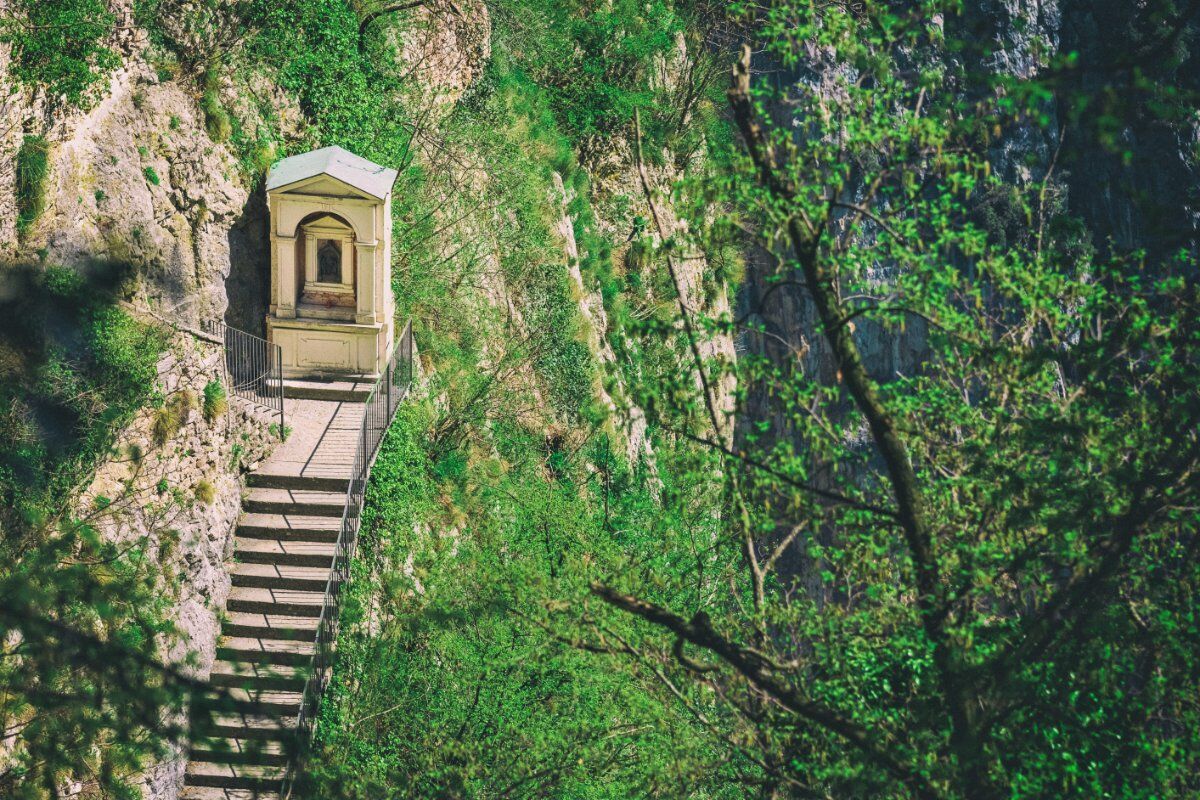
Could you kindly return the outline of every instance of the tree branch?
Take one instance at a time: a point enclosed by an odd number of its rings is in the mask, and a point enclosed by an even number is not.
[[[428,5],[428,0],[407,0],[409,1],[387,5],[367,13],[360,22],[358,35],[359,49],[363,50],[366,34],[371,24],[377,19],[383,16]],[[447,7],[457,16],[461,17],[462,15],[458,8],[451,2],[447,1]]]
[[[670,631],[680,639],[714,653],[746,679],[788,711],[834,734],[864,754],[869,761],[880,767],[906,786],[920,800],[932,800],[939,795],[917,771],[899,761],[872,739],[867,730],[822,704],[808,699],[775,675],[770,662],[720,635],[713,627],[706,612],[700,611],[689,621],[661,607],[617,591],[598,582],[592,582],[591,592],[611,605]]]
[[[859,412],[864,416],[884,464],[897,506],[897,514],[913,563],[923,628],[934,649],[933,654],[950,711],[952,723],[952,744],[967,772],[969,781],[982,788],[986,785],[983,750],[972,724],[971,707],[953,659],[941,612],[945,591],[913,465],[895,422],[868,373],[860,351],[845,320],[835,276],[819,254],[823,225],[806,237],[791,214],[785,227],[818,313],[824,333],[840,375]],[[793,205],[798,194],[792,180],[779,174],[783,167],[754,106],[750,86],[750,48],[744,45],[741,57],[734,67],[732,84],[728,94],[736,122],[763,186],[777,199]]]

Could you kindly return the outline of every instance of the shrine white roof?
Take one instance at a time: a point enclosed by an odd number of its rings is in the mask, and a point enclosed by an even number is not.
[[[327,175],[380,200],[387,196],[398,174],[396,170],[379,165],[337,146],[330,146],[280,160],[273,165],[268,175],[266,190],[273,191],[321,175]]]

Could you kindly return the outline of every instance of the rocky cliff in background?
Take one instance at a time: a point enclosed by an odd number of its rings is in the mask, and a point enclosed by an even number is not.
[[[1200,228],[1200,119],[1195,115],[1169,123],[1137,110],[1154,101],[1142,80],[1194,90],[1200,86],[1200,54],[1183,51],[1168,25],[1149,23],[1142,5],[1113,0],[966,0],[960,14],[941,22],[948,34],[968,44],[962,50],[938,55],[968,99],[978,99],[983,76],[1041,77],[1064,96],[1089,97],[1090,104],[1071,113],[1064,101],[1046,106],[1044,124],[1028,120],[1005,126],[991,145],[991,166],[1009,185],[1025,189],[1046,180],[1046,225],[1057,225],[1081,252],[1090,249],[1116,254],[1146,249],[1150,264],[1181,248],[1196,253]],[[749,246],[745,278],[738,291],[737,314],[749,327],[739,336],[739,350],[762,356],[782,368],[829,383],[834,376],[827,342],[818,333],[816,308],[803,285],[778,281],[776,256]],[[918,374],[923,366],[926,327],[922,319],[912,319],[901,336],[865,318],[856,322],[855,335],[871,373],[881,381]],[[780,442],[803,447],[765,384],[749,387],[737,422],[741,441],[750,435],[764,453]],[[828,62],[820,51],[785,70],[760,53],[753,64],[761,79],[824,86],[846,66]],[[980,223],[1001,241],[1029,241],[1036,228],[1000,196],[987,196],[974,209]],[[797,547],[788,571],[804,575],[814,568]],[[888,265],[877,265],[880,286],[888,283]],[[816,481],[833,480],[833,469],[817,470]],[[1114,118],[1134,121],[1116,130],[1107,127]],[[1182,26],[1199,24],[1193,15],[1176,17]],[[1183,55],[1179,64],[1168,63],[1167,55]],[[778,107],[775,113],[784,119],[790,111]]]

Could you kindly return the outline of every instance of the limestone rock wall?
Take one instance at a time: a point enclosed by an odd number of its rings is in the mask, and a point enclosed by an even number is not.
[[[225,148],[209,140],[193,100],[176,82],[160,82],[148,68],[134,61],[113,77],[110,93],[78,122],[66,138],[53,144],[46,210],[21,244],[22,252],[37,252],[42,260],[83,269],[106,264],[130,267],[137,280],[136,294],[151,306],[190,322],[221,317],[227,305],[225,282],[230,270],[230,228],[246,207],[250,196]]]
[[[451,110],[455,104],[482,75],[491,52],[491,23],[487,6],[483,0],[435,0],[402,12],[380,16],[369,23],[368,33],[382,36],[385,52],[390,52],[397,72],[417,96],[411,99],[413,107],[429,109],[435,118]]]
[[[158,364],[158,386],[164,406],[185,409],[165,426],[161,409],[145,408],[119,436],[111,456],[101,464],[79,500],[80,512],[94,514],[98,530],[113,541],[142,544],[148,556],[164,565],[168,579],[162,590],[170,597],[179,638],[163,646],[164,661],[182,665],[194,676],[205,678],[212,668],[220,621],[231,586],[226,564],[233,552],[233,532],[240,512],[245,473],[269,453],[276,440],[267,427],[272,419],[232,398],[219,414],[206,415],[203,405],[204,387],[220,377],[222,350],[217,346],[181,333]],[[149,800],[174,800],[181,786],[187,751],[181,749],[147,771],[142,778],[144,795]]]
[[[37,88],[22,87],[11,78],[9,45],[0,44],[0,264],[18,262],[60,264],[81,269],[116,268],[131,277],[130,296],[172,318],[191,323],[225,316],[230,294],[239,298],[229,319],[234,324],[258,333],[265,310],[267,251],[258,244],[266,239],[266,208],[262,194],[254,194],[227,143],[214,141],[207,131],[195,74],[148,63],[148,34],[134,24],[131,0],[111,0],[108,4],[120,20],[107,45],[120,54],[123,63],[108,79],[100,101],[86,110],[63,108]],[[40,135],[49,142],[49,165],[44,212],[22,237],[16,230],[15,161],[23,139]],[[302,124],[298,109],[273,86],[255,92],[256,102],[270,107],[287,138],[299,137]],[[256,117],[245,109],[247,89],[226,79],[215,88],[221,102],[252,122]],[[186,21],[190,12],[187,4],[163,3],[157,23],[170,31],[174,16]],[[9,0],[0,0],[1,15]]]

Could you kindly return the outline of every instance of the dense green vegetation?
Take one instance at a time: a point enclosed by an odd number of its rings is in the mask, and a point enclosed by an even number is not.
[[[1186,263],[1100,255],[1049,179],[1005,184],[989,142],[1021,126],[1051,125],[1045,101],[1079,101],[1050,76],[1039,83],[976,71],[982,55],[928,26],[937,3],[910,17],[873,3],[857,12],[786,2],[755,18],[756,39],[782,69],[772,84],[745,86],[732,108],[747,147],[733,146],[713,95],[718,58],[670,87],[654,77],[681,37],[694,46],[721,15],[691,4],[493,3],[493,53],[483,78],[447,117],[428,124],[423,95],[393,74],[385,31],[410,19],[392,14],[361,41],[357,13],[337,0],[316,0],[262,16],[247,61],[218,69],[270,69],[306,110],[313,144],[336,143],[401,168],[396,220],[398,298],[416,322],[437,406],[409,410],[383,451],[370,496],[363,549],[309,777],[312,796],[713,796],[1126,797],[1187,795],[1194,770],[1189,599],[1198,576],[1189,564],[1190,433],[1195,301]],[[731,432],[714,387],[733,366],[699,357],[705,339],[738,331],[707,305],[739,269],[752,230],[775,265],[756,279],[799,294],[813,321],[797,351],[750,353],[737,364],[739,428]],[[596,369],[556,221],[568,211],[586,287],[601,290],[618,365],[608,376]],[[649,411],[655,463],[625,465],[594,391],[599,382]],[[640,111],[647,168],[685,171],[675,201],[692,233],[673,230],[644,201],[631,168],[633,111]],[[919,368],[899,379],[876,382],[853,330],[922,353]],[[817,93],[802,72],[811,41],[844,69]],[[710,257],[699,303],[678,296],[681,264],[699,251]],[[234,122],[232,141],[252,154],[274,135]],[[514,299],[523,325],[509,326],[497,296]],[[621,190],[593,190],[625,169]],[[1003,84],[1003,102],[974,104]],[[794,141],[793,118],[810,127]]]
[[[662,542],[664,509],[652,497],[645,482],[610,461],[607,474],[589,481],[585,465],[604,457],[605,439],[595,439],[580,454],[546,453],[541,438],[506,421],[495,422],[494,452],[478,442],[431,457],[428,448],[436,416],[428,406],[406,408],[376,464],[355,580],[343,623],[350,626],[339,644],[338,680],[321,722],[321,751],[312,761],[313,796],[373,797],[396,792],[406,796],[490,796],[494,794],[609,797],[673,795],[695,791],[714,797],[743,797],[750,762],[728,758],[715,739],[701,734],[686,707],[661,701],[648,684],[654,680],[651,665],[603,664],[600,656],[554,634],[555,616],[588,596],[586,577],[599,564],[612,564],[635,549],[650,556]],[[611,638],[639,642],[628,625],[598,607],[596,611],[612,625]],[[681,501],[665,514],[688,513],[683,498],[695,499],[694,487],[679,487]],[[705,704],[701,692],[691,690],[691,702]],[[606,482],[611,503],[598,502]],[[707,526],[691,512],[693,529]]]
[[[1000,35],[975,5],[947,0],[714,4],[689,0],[491,0],[491,57],[453,108],[437,106],[396,51],[396,38],[419,32],[423,12],[362,4],[339,0],[194,4],[152,0],[137,4],[161,78],[192,81],[211,138],[228,143],[252,178],[279,155],[333,143],[401,170],[394,197],[395,287],[402,314],[413,317],[427,384],[390,430],[373,471],[332,677],[301,787],[310,798],[481,797],[1187,798],[1200,791],[1198,495],[1200,491],[1197,251],[1194,230],[1112,229],[1066,166],[1148,164],[1196,111],[1194,4],[1158,0],[1105,15],[1119,47],[1060,52],[1025,29]],[[118,556],[77,520],[42,529],[36,555],[0,576],[5,615],[50,607],[100,640],[25,623],[40,658],[0,660],[0,686],[36,686],[0,712],[32,723],[39,745],[112,749],[99,782],[112,792],[154,745],[158,706],[178,707],[181,685],[145,663],[163,626],[152,571],[136,550]],[[12,350],[32,380],[4,387],[6,492],[20,520],[44,517],[131,408],[146,401],[155,336],[53,270],[27,295],[48,297],[38,340]],[[104,69],[99,34],[86,24],[61,65],[40,56],[49,40],[27,26],[18,49],[26,81],[80,88]],[[93,760],[37,749],[1,778],[32,797],[53,795],[55,778],[87,772]],[[267,80],[299,105],[304,126],[287,134],[268,98],[248,89]],[[1122,214],[1139,220],[1181,200],[1158,185],[1152,202],[1129,189]],[[141,693],[120,718],[110,710],[115,668]],[[1019,33],[1038,73],[998,73]],[[636,408],[645,411],[647,448],[625,449]],[[595,332],[579,306],[596,291],[608,328]],[[753,45],[723,97],[737,38]],[[205,390],[204,414],[219,414],[225,397]],[[62,13],[97,16],[89,2],[71,2]],[[1090,155],[1088,165],[1056,161],[1063,150]],[[735,313],[722,310],[721,295],[742,290]],[[738,339],[736,364],[719,344]]]
[[[744,86],[733,107],[748,148],[732,150],[720,175],[698,174],[697,238],[677,237],[655,257],[650,296],[674,300],[670,281],[691,246],[717,254],[736,230],[758,230],[775,259],[767,285],[801,281],[813,306],[813,345],[834,369],[808,375],[787,355],[744,357],[736,377],[771,410],[732,437],[711,386],[730,365],[693,358],[689,344],[728,329],[688,303],[623,329],[643,377],[634,387],[660,427],[657,493],[644,481],[593,484],[588,477],[613,466],[586,443],[516,436],[503,401],[473,414],[459,405],[478,393],[450,394],[450,421],[424,423],[433,453],[415,459],[408,427],[398,466],[376,478],[370,539],[334,703],[323,720],[318,796],[342,785],[367,796],[384,788],[407,795],[717,796],[732,777],[743,794],[896,797],[1184,797],[1195,789],[1194,629],[1195,453],[1195,265],[1186,254],[1153,261],[1138,253],[1097,254],[1080,222],[1047,199],[1049,183],[1005,184],[988,141],[1022,125],[1050,124],[1040,109],[1057,85],[969,71],[955,80],[1004,83],[1006,101],[975,107],[945,87],[944,36],[917,18],[871,8],[860,18],[795,2],[761,18],[763,41],[786,70],[816,41],[851,69],[823,93],[802,82]],[[565,90],[530,69],[523,75],[542,90],[563,138],[580,153],[633,96]],[[684,709],[673,744],[641,740],[631,762],[611,758],[597,721],[640,719],[622,689],[656,711]],[[865,370],[858,330],[921,350],[916,373],[882,383]],[[466,354],[432,341],[436,394]],[[616,288],[610,307],[633,306],[642,296]],[[812,121],[808,136],[795,142],[790,115]],[[714,770],[707,745],[725,749],[728,771]],[[559,697],[553,677],[570,676],[570,702]],[[679,318],[691,318],[692,333],[677,335]],[[716,475],[724,491],[702,491]],[[589,108],[562,109],[581,96]],[[661,785],[647,775],[681,776]]]
[[[64,103],[71,106],[88,105],[97,100],[111,73],[120,63],[120,58],[108,45],[108,38],[116,23],[116,17],[102,0],[58,0],[52,3],[18,0],[0,19],[0,41],[12,46],[11,75],[27,87],[44,93],[51,103]]]
[[[314,144],[336,143],[402,170],[396,192],[397,302],[415,319],[424,358],[434,367],[432,393],[446,398],[438,409],[410,408],[377,462],[354,593],[340,640],[335,682],[309,775],[312,796],[484,795],[510,788],[514,793],[596,797],[671,794],[684,784],[711,796],[740,796],[757,769],[750,758],[733,758],[688,709],[652,690],[654,665],[604,666],[597,654],[547,636],[554,615],[589,591],[580,567],[634,548],[656,559],[663,541],[661,488],[644,469],[632,474],[608,445],[594,397],[600,381],[557,222],[563,214],[581,249],[578,265],[589,288],[607,286],[605,301],[618,301],[612,245],[600,231],[576,148],[589,137],[618,130],[637,104],[654,120],[661,101],[660,145],[667,146],[672,99],[645,86],[651,62],[669,51],[686,20],[660,6],[623,5],[613,16],[585,13],[574,34],[585,51],[560,35],[579,7],[546,2],[535,15],[523,4],[497,4],[493,54],[483,78],[437,127],[421,129],[396,120],[422,120],[426,98],[388,73],[375,42],[359,48],[357,18],[344,4],[322,1],[295,5],[288,23],[266,23],[250,49],[299,97],[313,126]],[[636,64],[621,57],[599,74],[587,69],[602,42],[588,33],[600,21],[631,31],[622,46],[639,48]],[[701,524],[712,518],[695,485],[679,487],[671,506]],[[481,291],[514,300],[528,338],[508,327],[504,307],[482,302]],[[603,443],[608,463],[603,490],[590,468]],[[584,121],[582,100],[606,104]],[[621,633],[630,626],[600,607]],[[706,704],[702,690],[691,689],[692,703]],[[561,68],[567,52],[579,70]]]
[[[58,510],[61,499],[91,473],[96,459],[107,452],[117,429],[152,398],[156,361],[166,344],[163,332],[134,319],[114,304],[115,279],[95,277],[90,280],[62,267],[39,270],[9,268],[5,275],[7,301],[0,308],[0,425],[0,487],[6,531],[40,521]]]
[[[729,98],[742,140],[722,174],[708,179],[710,225],[700,235],[701,246],[749,229],[768,256],[756,275],[760,299],[743,317],[751,349],[738,363],[739,430],[727,432],[714,381],[732,368],[694,352],[677,379],[644,387],[664,424],[722,454],[728,505],[716,547],[743,560],[729,584],[696,570],[705,600],[663,604],[652,598],[663,573],[635,562],[597,586],[595,594],[662,632],[657,653],[676,654],[674,679],[709,685],[732,713],[734,741],[755,740],[780,794],[843,797],[1186,797],[1196,792],[1196,562],[1196,348],[1196,245],[1153,254],[1109,240],[1093,248],[1084,222],[1046,198],[1066,189],[1044,167],[1035,179],[1017,182],[998,142],[1052,125],[1049,97],[1069,116],[1092,98],[1060,80],[1078,56],[1067,53],[1038,79],[1000,75],[945,54],[981,46],[950,37],[970,20],[929,23],[947,4],[922,3],[917,14],[865,3],[859,15],[798,1],[778,4],[757,18],[760,40],[778,71],[771,82],[751,79],[749,52]],[[1177,85],[1146,81],[1140,71],[1129,79],[1106,77],[1117,96],[1106,124],[1120,129],[1152,107],[1168,119],[1197,100]],[[1190,58],[1184,48],[1158,51],[1141,67],[1168,80]],[[733,327],[679,304],[693,342]],[[1155,8],[1165,30],[1196,40],[1182,8]],[[814,49],[843,69],[824,72],[819,84],[807,72]],[[679,241],[658,263],[675,272],[686,250]],[[888,363],[894,348],[913,348],[914,360]],[[1097,137],[1094,158],[1106,157],[1113,140]],[[775,292],[799,304],[808,320],[775,299]]]

